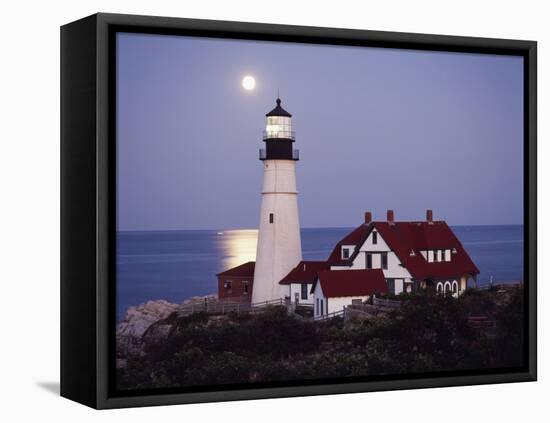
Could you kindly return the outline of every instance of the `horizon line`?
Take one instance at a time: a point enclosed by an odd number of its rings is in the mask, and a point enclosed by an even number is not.
[[[241,227],[239,228],[181,228],[159,229],[116,229],[116,233],[123,232],[166,232],[189,231],[234,231],[253,230],[257,232],[258,228],[245,228]],[[509,223],[505,224],[465,224],[449,225],[449,227],[471,227],[473,226],[478,227],[489,226],[493,227],[502,226],[524,226],[524,223]],[[358,226],[325,226],[323,227],[301,227],[300,230],[313,229],[351,229]],[[419,220],[410,222],[424,222]]]

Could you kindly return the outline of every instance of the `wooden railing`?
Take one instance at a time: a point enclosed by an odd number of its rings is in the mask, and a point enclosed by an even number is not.
[[[381,299],[374,296],[373,299],[373,306],[380,308],[391,309],[399,309],[401,306],[401,301],[397,300]]]
[[[249,305],[253,308],[262,307],[269,305],[283,305],[283,299],[279,298],[280,299],[276,299],[262,302],[253,303]]]
[[[233,312],[253,312],[257,311],[263,307],[268,306],[283,305],[283,299],[276,299],[274,300],[254,303],[240,302],[225,302],[217,300],[209,300],[205,302],[195,302],[181,305],[176,312],[181,316],[183,316],[199,312],[205,312],[211,314],[223,314]]]

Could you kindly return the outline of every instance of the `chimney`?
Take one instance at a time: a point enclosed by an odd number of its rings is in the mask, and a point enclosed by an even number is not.
[[[433,211],[430,209],[429,208],[426,212],[426,221],[429,223],[433,223]]]
[[[364,215],[364,224],[367,225],[372,221],[372,213],[370,211],[366,211]]]
[[[387,219],[388,223],[393,223],[394,221],[394,211],[392,210],[387,210]]]

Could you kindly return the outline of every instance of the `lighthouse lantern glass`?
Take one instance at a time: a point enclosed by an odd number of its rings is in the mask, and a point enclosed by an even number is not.
[[[267,119],[266,129],[265,134],[266,138],[283,138],[292,139],[294,138],[292,133],[291,118],[282,116],[268,116]]]

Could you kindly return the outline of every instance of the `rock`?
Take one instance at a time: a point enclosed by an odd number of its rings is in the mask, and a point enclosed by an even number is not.
[[[218,299],[217,295],[213,294],[209,294],[211,295],[201,296],[197,296],[191,297],[183,301],[182,305],[185,305],[193,303],[198,304],[202,304],[206,301],[205,300],[209,302],[211,301],[215,301]]]
[[[162,300],[149,301],[136,307],[131,307],[127,310],[125,318],[117,326],[116,331],[117,357],[126,357],[129,355],[136,355],[142,353],[143,336],[147,330],[155,323],[167,317],[177,309],[178,305]]]

